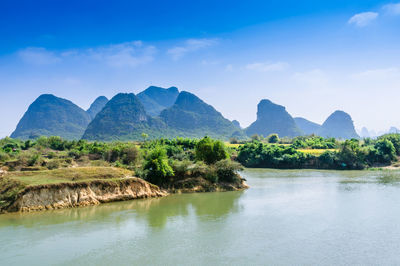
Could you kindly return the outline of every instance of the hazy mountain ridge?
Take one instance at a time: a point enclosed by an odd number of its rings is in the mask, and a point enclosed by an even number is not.
[[[328,117],[322,125],[318,133],[321,137],[333,137],[341,139],[359,138],[359,137],[355,130],[353,121],[350,115],[343,111],[337,110]]]
[[[294,119],[296,124],[305,135],[318,134],[319,131],[321,127],[321,125],[306,119],[301,117],[295,117]]]
[[[230,121],[214,108],[193,94],[185,91],[179,92],[175,86],[167,89],[152,86],[137,95],[130,93],[119,93],[110,100],[103,96],[98,97],[86,112],[76,105],[69,101],[52,95],[42,95],[32,103],[18,125],[12,137],[25,139],[34,137],[56,135],[69,139],[77,139],[82,138],[92,140],[137,140],[142,139],[142,133],[146,133],[151,138],[157,138],[161,137],[172,138],[179,136],[200,138],[206,135],[213,137],[227,140],[231,137],[245,138],[254,134],[266,136],[275,132],[281,137],[291,137],[314,134],[326,137],[347,138],[358,138],[351,116],[342,111],[336,111],[321,125],[300,117],[293,118],[287,111],[285,107],[274,103],[268,100],[261,100],[257,107],[257,120],[246,129],[241,129],[240,124],[237,120]],[[162,109],[159,116],[153,115]],[[154,112],[152,117],[147,110]]]
[[[101,111],[108,101],[108,99],[104,96],[99,96],[99,97],[94,100],[96,101],[94,101],[86,112],[88,113],[92,120],[94,119],[98,112],[99,113]]]
[[[163,110],[172,106],[175,102],[179,94],[179,90],[175,87],[171,87],[167,89],[159,87],[154,86],[151,86],[137,95],[138,99],[140,100],[146,111],[148,115],[153,116],[158,116],[161,112]]]

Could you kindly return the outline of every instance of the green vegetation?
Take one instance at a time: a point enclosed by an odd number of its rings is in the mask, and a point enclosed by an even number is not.
[[[16,129],[10,137],[24,139],[33,139],[42,136],[61,136],[67,139],[80,139],[91,119],[89,114],[88,114],[81,108],[69,101],[49,94],[44,94],[37,98],[29,107],[27,111],[19,122]]]
[[[195,150],[196,158],[205,162],[208,164],[212,164],[217,162],[218,161],[223,160],[228,158],[229,156],[226,150],[225,145],[224,143],[218,140],[213,140],[209,137],[205,137],[197,143]]]
[[[7,178],[20,182],[25,185],[37,185],[54,184],[61,183],[82,182],[101,179],[119,179],[127,177],[132,176],[132,171],[127,170],[127,169],[111,167],[80,167],[76,168],[68,168],[51,170],[35,171],[21,171],[11,172],[7,174]]]
[[[312,136],[306,137],[297,137],[293,139],[289,145],[272,144],[255,140],[246,144],[239,146],[237,160],[246,167],[259,167],[289,169],[305,168],[328,169],[362,169],[370,167],[387,166],[397,161],[397,157],[400,153],[400,134],[392,134],[382,136],[376,140],[366,139],[365,141],[361,141],[354,139],[343,141],[339,141],[332,138],[326,138]],[[314,150],[318,152],[311,152]]]
[[[34,141],[29,140],[25,141],[8,138],[0,140],[0,168],[8,171],[7,178],[30,185],[44,184],[88,180],[94,178],[98,179],[109,178],[120,178],[120,175],[135,175],[141,177],[154,184],[168,188],[174,187],[176,182],[181,182],[187,178],[202,178],[214,184],[221,182],[230,182],[234,180],[240,184],[241,182],[237,172],[241,168],[229,159],[229,153],[234,151],[221,142],[207,137],[200,140],[180,138],[174,139],[160,139],[138,143],[134,142],[90,142],[85,140],[71,141],[52,136],[53,137],[41,137]]]

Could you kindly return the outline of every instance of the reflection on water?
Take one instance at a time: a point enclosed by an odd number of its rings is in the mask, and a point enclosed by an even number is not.
[[[116,223],[122,223],[126,219],[131,219],[133,213],[138,218],[146,221],[150,227],[164,227],[169,219],[178,216],[184,217],[188,215],[193,208],[195,214],[201,219],[217,219],[222,218],[230,213],[237,212],[239,207],[237,201],[243,191],[236,192],[216,193],[205,193],[174,195],[162,198],[153,198],[111,203],[86,207],[46,211],[27,213],[11,213],[0,216],[0,227],[14,227],[23,226],[29,228],[37,226],[41,226],[59,224],[68,221],[78,221],[83,224],[86,223],[103,222],[119,212],[118,218],[112,221]]]

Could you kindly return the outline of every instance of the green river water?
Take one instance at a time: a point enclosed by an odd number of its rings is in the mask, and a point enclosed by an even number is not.
[[[356,171],[352,172],[303,170],[299,171],[284,171],[260,169],[247,169],[242,173],[251,187],[247,191],[172,195],[164,198],[112,203],[89,207],[31,213],[0,214],[0,265],[400,265],[400,172],[378,171]]]

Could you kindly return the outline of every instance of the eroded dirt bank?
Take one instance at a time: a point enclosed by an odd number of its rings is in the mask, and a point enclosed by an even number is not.
[[[2,210],[7,212],[16,211],[32,211],[50,209],[68,208],[73,207],[93,205],[109,202],[143,198],[160,197],[168,195],[168,193],[160,190],[157,186],[151,184],[139,178],[135,177],[112,181],[108,180],[97,180],[88,182],[76,183],[67,183],[44,185],[27,187],[24,191],[20,193],[15,201],[9,206]]]

